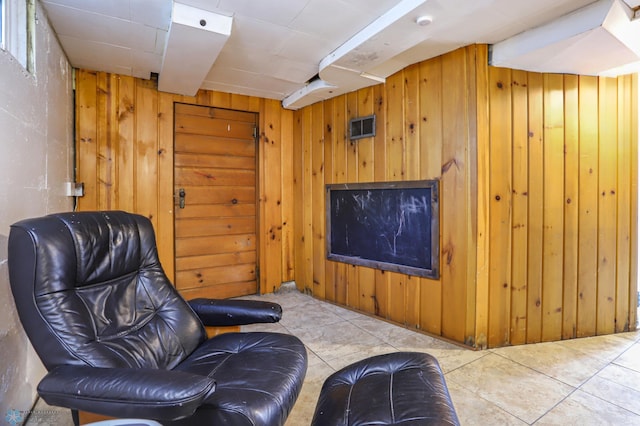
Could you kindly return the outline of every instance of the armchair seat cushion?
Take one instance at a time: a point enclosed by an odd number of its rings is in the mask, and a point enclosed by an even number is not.
[[[228,333],[216,336],[205,342],[174,370],[212,377],[216,383],[216,391],[210,394],[196,414],[205,416],[208,424],[251,425],[282,425],[294,404],[299,391],[300,377],[304,377],[307,365],[305,348],[299,339],[291,335],[276,333],[253,332],[255,333]],[[190,418],[185,424],[196,424],[194,418]]]

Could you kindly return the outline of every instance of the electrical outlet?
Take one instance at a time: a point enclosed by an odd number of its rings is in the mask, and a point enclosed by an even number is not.
[[[82,182],[78,183],[74,182],[65,182],[65,195],[67,196],[80,197],[84,195],[84,185]]]

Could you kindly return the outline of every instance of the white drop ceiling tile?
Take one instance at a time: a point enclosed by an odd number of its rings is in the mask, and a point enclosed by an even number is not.
[[[233,93],[242,95],[253,96],[260,98],[282,100],[284,96],[281,92],[271,91],[269,87],[260,87],[253,86],[249,87],[237,86],[218,81],[205,81],[202,84],[201,89],[217,91],[228,93]]]
[[[170,23],[173,3],[172,0],[133,0],[130,4],[130,20],[152,27],[168,31]]]
[[[285,27],[247,17],[237,16],[234,18],[232,31],[228,43],[230,47],[258,50],[264,50],[274,54],[279,51],[283,41],[291,36],[292,30]]]
[[[317,64],[302,62],[282,57],[274,56],[269,69],[269,74],[277,79],[279,79],[291,82],[301,86],[318,73],[318,68]]]
[[[157,73],[161,72],[163,56],[148,52],[138,51],[131,51],[131,65],[132,75],[141,78],[149,79],[151,72]]]
[[[306,7],[294,20],[289,27],[300,32],[306,32],[326,39],[337,48],[343,43],[372,22],[374,19],[368,10],[362,11],[342,1],[310,0]]]
[[[503,16],[513,24],[520,32],[540,26],[569,13],[595,2],[597,0],[538,0],[537,2],[519,1],[517,7],[508,7],[509,0],[500,0],[505,6],[498,9],[499,16]],[[492,16],[487,16],[487,19],[492,19]]]
[[[156,30],[155,43],[155,47],[153,50],[153,52],[161,56],[163,55],[167,41],[168,31],[158,29]]]
[[[274,52],[278,55],[302,61],[310,61],[316,64],[316,68],[320,61],[326,56],[336,49],[335,44],[329,43],[326,39],[314,36],[305,32],[292,31],[291,36],[284,40],[280,47],[280,51]]]
[[[245,16],[283,26],[287,26],[300,14],[310,0],[262,0],[258,1],[252,0],[222,0],[218,3],[220,9],[232,11],[237,15]]]
[[[71,35],[75,38],[90,40],[103,43],[137,48],[148,51],[154,51],[156,46],[156,32],[154,28],[122,19],[102,15],[63,6],[53,5],[46,11],[58,35]]]
[[[240,47],[231,46],[228,42],[220,53],[217,59],[217,63],[224,63],[226,68],[251,69],[258,60],[257,55],[260,55],[260,51],[251,50]]]
[[[130,76],[131,68],[131,50],[123,47],[101,43],[65,36],[58,37],[73,67],[105,71],[107,68],[112,69],[116,67],[130,70],[125,74]]]
[[[234,69],[249,72],[255,72],[257,63],[262,64],[259,68],[261,74],[270,76],[287,81],[293,82],[297,84],[303,84],[318,72],[318,67],[317,62],[306,61],[306,62],[276,55],[260,50],[231,50],[224,48],[218,58],[218,63],[224,63],[226,68]],[[216,74],[216,65],[208,73],[208,79],[220,78],[220,74]]]
[[[107,16],[117,17],[123,19],[130,19],[130,0],[90,1],[86,0],[41,0],[48,11],[51,5],[61,6],[83,10]],[[139,0],[133,0],[134,2]]]
[[[218,66],[214,65],[206,78],[205,76],[205,81],[213,79],[220,81],[224,81],[225,83],[241,87],[269,87],[273,92],[284,93],[288,90],[299,87],[299,84],[294,83],[263,74]]]

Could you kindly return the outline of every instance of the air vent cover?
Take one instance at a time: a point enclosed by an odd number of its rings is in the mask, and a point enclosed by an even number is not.
[[[375,115],[371,115],[365,117],[355,118],[350,120],[350,139],[353,140],[369,137],[375,136],[375,131],[376,127],[375,122]]]

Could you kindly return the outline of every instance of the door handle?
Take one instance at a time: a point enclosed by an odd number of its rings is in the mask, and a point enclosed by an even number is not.
[[[185,207],[185,201],[186,193],[184,189],[185,188],[180,188],[178,193],[179,201],[179,208],[184,209]]]

